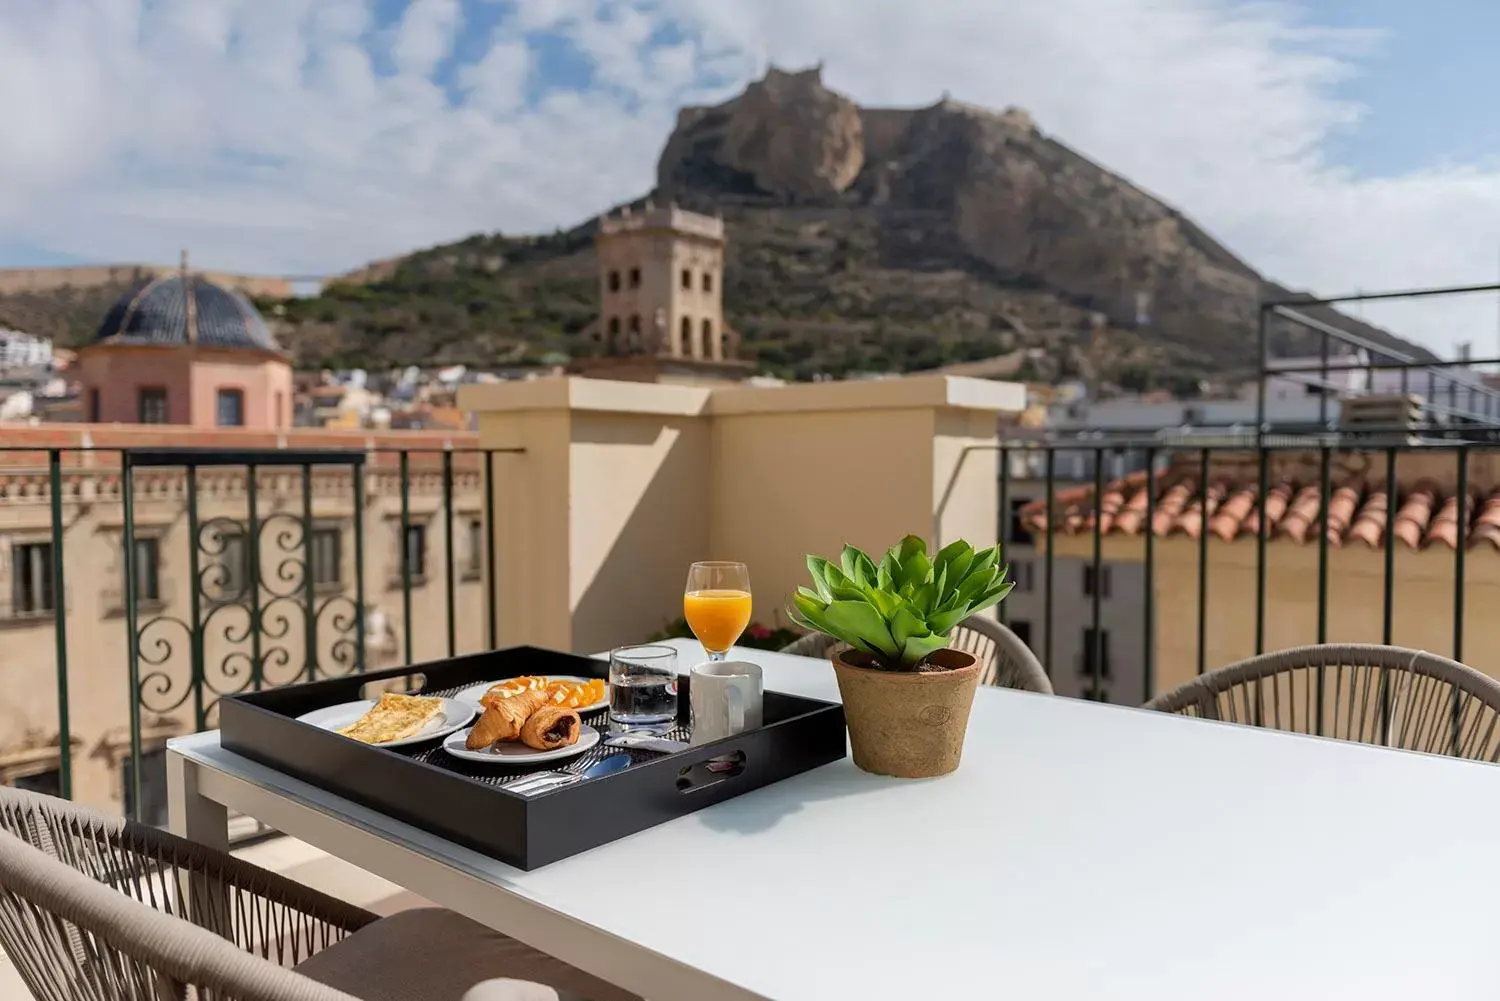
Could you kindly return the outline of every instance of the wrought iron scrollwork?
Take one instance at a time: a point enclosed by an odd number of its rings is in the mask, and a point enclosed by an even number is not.
[[[179,616],[159,615],[140,622],[132,639],[144,671],[136,695],[143,710],[161,715],[178,713],[191,702],[196,725],[214,726],[218,698],[260,688],[347,674],[360,669],[358,631],[362,619],[356,599],[344,593],[318,594],[311,585],[309,513],[272,510],[254,519],[216,516],[200,521],[190,541],[198,571],[190,579],[192,609]],[[126,601],[139,602],[138,596],[127,592]]]

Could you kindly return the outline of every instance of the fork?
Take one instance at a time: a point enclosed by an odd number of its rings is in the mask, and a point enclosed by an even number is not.
[[[628,754],[618,753],[606,757],[595,763],[584,765],[582,761],[575,761],[559,769],[533,773],[502,784],[502,788],[523,795],[531,795],[553,788],[574,783],[590,777],[589,772],[597,770],[597,774],[608,774],[628,765],[631,759]]]

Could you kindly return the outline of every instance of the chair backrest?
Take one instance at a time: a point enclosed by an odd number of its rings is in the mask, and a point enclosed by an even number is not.
[[[297,974],[263,957],[270,955],[290,966],[371,916],[238,860],[151,829],[34,793],[0,787],[0,944],[38,1001],[162,1001],[191,995],[203,1001],[355,1001],[351,996]],[[317,905],[298,910],[303,897]]]
[[[1053,695],[1053,689],[1044,668],[1029,647],[1009,628],[993,619],[975,614],[962,621],[954,630],[951,637],[951,646],[974,655],[982,664],[981,683],[1002,687]]]
[[[1052,695],[1053,690],[1045,672],[1037,658],[1015,633],[997,621],[980,616],[970,616],[953,629],[950,646],[976,656],[982,667],[980,683]],[[812,657],[829,657],[838,644],[836,640],[821,633],[809,633],[781,649],[782,653]]]
[[[1322,645],[1301,647],[1251,658],[1202,676],[1146,703],[1146,708],[1188,716],[1485,761],[1500,762],[1500,683],[1458,662],[1422,651],[1377,645]]]

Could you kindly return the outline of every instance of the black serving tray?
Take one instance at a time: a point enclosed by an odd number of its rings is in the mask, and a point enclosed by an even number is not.
[[[222,747],[521,869],[532,870],[833,761],[845,756],[845,726],[841,705],[766,691],[763,727],[674,753],[631,749],[632,765],[618,772],[527,798],[500,785],[523,773],[517,769],[467,762],[444,753],[436,740],[392,749],[366,745],[296,719],[309,711],[367,697],[366,686],[412,678],[422,694],[448,695],[473,684],[524,675],[607,676],[607,661],[525,646],[227,697],[219,702]],[[677,738],[687,740],[690,675],[679,675]],[[585,723],[607,730],[607,709],[583,715]],[[585,761],[620,752],[601,744],[581,756]]]

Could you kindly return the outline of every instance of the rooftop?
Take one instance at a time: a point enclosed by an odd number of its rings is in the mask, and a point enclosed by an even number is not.
[[[1258,537],[1262,515],[1266,520],[1268,540],[1285,540],[1298,545],[1317,542],[1321,530],[1332,547],[1361,544],[1373,549],[1383,547],[1388,526],[1396,539],[1412,551],[1438,546],[1456,550],[1459,539],[1459,492],[1450,477],[1416,476],[1405,482],[1398,474],[1393,499],[1384,478],[1356,468],[1331,469],[1325,518],[1321,477],[1314,467],[1284,463],[1272,470],[1263,503],[1260,497],[1258,469],[1225,465],[1211,466],[1206,481],[1193,463],[1181,463],[1156,474],[1153,482],[1144,471],[1108,482],[1096,510],[1102,536],[1139,537],[1149,530],[1158,539],[1179,535],[1198,540],[1205,530],[1225,542]],[[1500,551],[1500,486],[1469,486],[1463,537],[1467,549],[1485,544]],[[1055,532],[1066,535],[1092,534],[1096,520],[1095,488],[1091,484],[1060,490],[1054,496]],[[1041,499],[1021,509],[1025,525],[1038,534],[1047,531],[1049,506]],[[1155,502],[1148,527],[1149,485],[1155,489]]]
[[[107,314],[96,335],[96,344],[192,345],[278,352],[271,334],[252,304],[239,293],[190,272],[159,276],[141,284],[119,299]]]

